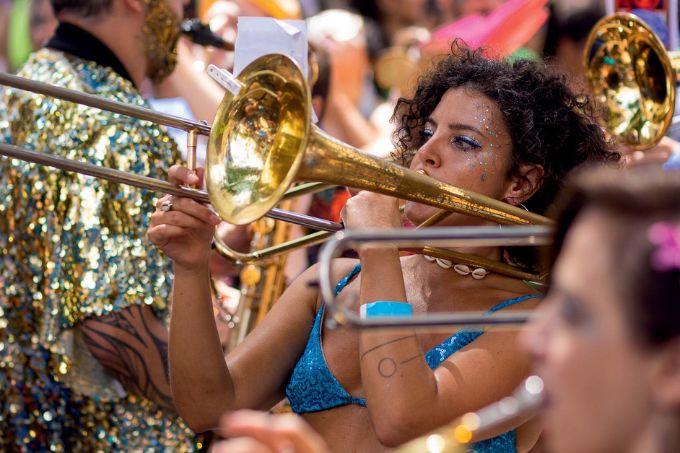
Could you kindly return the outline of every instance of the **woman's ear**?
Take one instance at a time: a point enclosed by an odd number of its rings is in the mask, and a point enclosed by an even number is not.
[[[667,344],[660,347],[660,351],[656,353],[652,370],[650,386],[654,401],[657,407],[665,411],[677,412],[680,408],[680,338],[676,338]]]
[[[506,190],[502,199],[507,202],[513,205],[519,205],[533,196],[542,185],[545,171],[541,165],[535,164],[520,164],[509,180]]]

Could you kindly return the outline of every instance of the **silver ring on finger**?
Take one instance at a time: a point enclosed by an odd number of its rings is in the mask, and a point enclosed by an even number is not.
[[[171,200],[169,199],[167,200],[162,201],[159,207],[159,210],[165,212],[171,211],[172,209],[173,204]]]

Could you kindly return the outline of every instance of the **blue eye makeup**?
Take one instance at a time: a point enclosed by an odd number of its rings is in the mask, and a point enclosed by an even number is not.
[[[456,135],[450,138],[450,144],[455,148],[464,151],[472,151],[483,147],[475,138],[467,135]],[[418,132],[423,144],[430,140],[434,135],[434,129],[430,127],[425,127]]]
[[[464,151],[471,151],[475,149],[481,148],[482,146],[478,141],[471,137],[467,136],[456,136],[452,138],[451,143],[456,147]]]

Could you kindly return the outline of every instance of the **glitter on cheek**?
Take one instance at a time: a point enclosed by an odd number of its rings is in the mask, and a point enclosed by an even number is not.
[[[479,118],[478,124],[482,131],[484,132],[488,139],[488,146],[491,148],[499,148],[503,133],[498,130],[498,125],[497,112],[494,111],[488,103],[482,103],[477,106],[478,114],[479,116],[474,118]]]
[[[482,172],[480,176],[480,181],[484,183],[487,179],[487,172],[489,172],[489,161],[483,159],[479,161],[479,163],[478,167],[481,168]]]

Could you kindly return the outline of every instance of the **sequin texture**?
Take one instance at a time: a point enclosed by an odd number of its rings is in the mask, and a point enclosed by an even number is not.
[[[178,419],[167,415],[151,402],[126,393],[123,387],[91,356],[79,333],[78,324],[87,317],[104,315],[134,304],[146,304],[165,320],[171,280],[169,262],[143,238],[158,194],[20,161],[0,158],[0,419],[0,451],[192,451],[198,446],[191,431]],[[9,88],[2,94],[0,108],[0,140],[38,151],[163,179],[169,166],[180,158],[164,128],[139,120]],[[110,69],[54,50],[42,49],[22,68],[21,76],[141,106],[147,105],[133,85]]]

